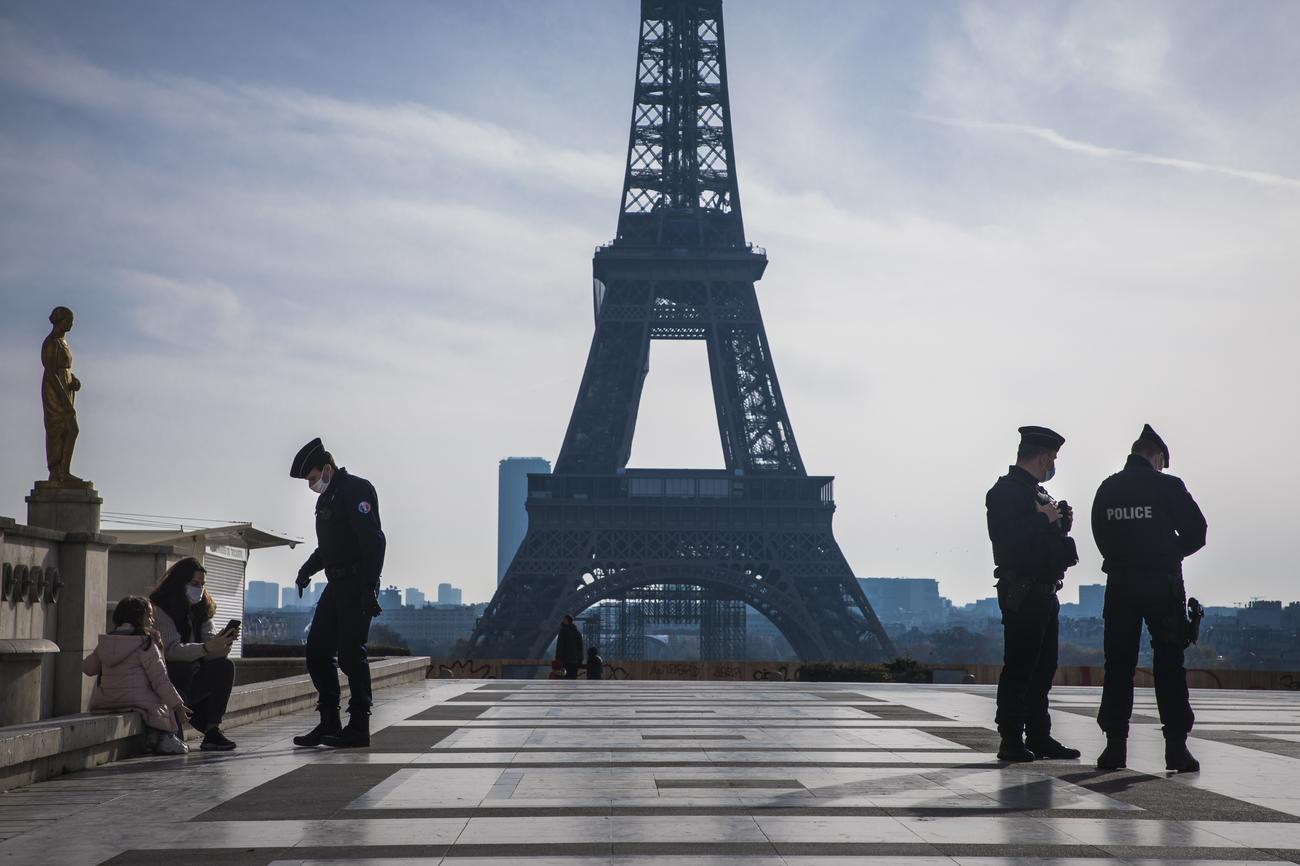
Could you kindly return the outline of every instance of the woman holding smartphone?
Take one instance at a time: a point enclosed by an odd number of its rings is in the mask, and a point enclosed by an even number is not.
[[[188,723],[204,734],[200,749],[204,751],[226,751],[234,749],[236,744],[222,733],[220,725],[228,704],[234,680],[234,666],[228,656],[239,630],[238,621],[232,621],[223,631],[214,634],[212,620],[216,610],[215,602],[205,588],[206,572],[196,558],[186,557],[168,569],[150,596],[155,608],[156,627],[161,640],[169,678],[193,714]]]

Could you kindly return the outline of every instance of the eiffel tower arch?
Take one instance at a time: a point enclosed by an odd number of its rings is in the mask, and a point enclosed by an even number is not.
[[[470,641],[470,653],[476,657],[541,658],[562,616],[649,586],[697,586],[720,598],[743,601],[770,618],[802,659],[871,660],[894,655],[894,649],[832,535],[833,478],[807,475],[788,417],[754,287],[768,263],[765,251],[746,242],[734,161],[721,0],[642,0],[635,92],[620,212],[615,240],[597,249],[593,258],[595,331],[575,405],[553,474],[528,476],[528,531]],[[705,341],[725,470],[627,469],[652,339]]]

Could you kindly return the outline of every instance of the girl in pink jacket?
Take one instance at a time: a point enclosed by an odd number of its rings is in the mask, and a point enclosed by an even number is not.
[[[100,636],[97,648],[83,661],[83,673],[99,678],[91,696],[90,710],[139,710],[148,728],[148,743],[159,754],[179,754],[188,752],[188,747],[178,735],[177,711],[188,717],[183,699],[170,682],[154,625],[152,603],[142,596],[127,596],[118,603],[113,613],[114,631]]]

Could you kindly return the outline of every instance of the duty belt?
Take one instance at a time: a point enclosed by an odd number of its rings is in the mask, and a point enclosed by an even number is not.
[[[327,580],[356,576],[358,572],[358,563],[350,563],[343,565],[327,566],[324,570]]]

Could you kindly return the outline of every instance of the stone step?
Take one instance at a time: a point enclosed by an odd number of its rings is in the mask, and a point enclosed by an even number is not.
[[[0,728],[0,791],[30,784],[65,773],[88,768],[143,752],[145,728],[142,717],[137,711],[123,712],[87,713],[50,718],[37,722]],[[295,712],[315,706],[316,694],[308,676],[301,675],[235,686],[222,727],[228,729],[259,720]],[[391,657],[371,661],[372,684],[375,689],[425,680],[429,664],[428,657]],[[187,740],[201,739],[197,731],[187,729]],[[348,691],[345,683],[342,690],[346,700]]]

